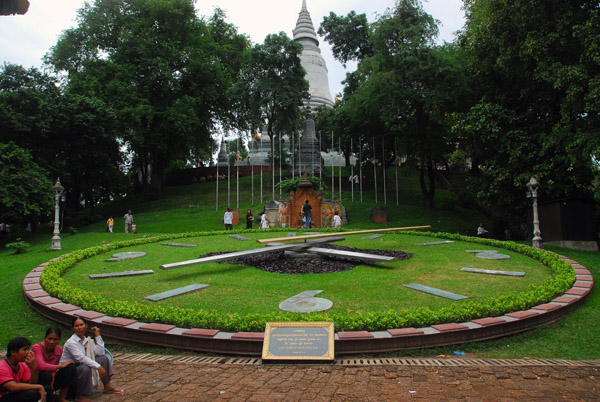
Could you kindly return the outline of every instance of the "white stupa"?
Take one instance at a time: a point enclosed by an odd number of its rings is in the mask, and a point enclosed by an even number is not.
[[[328,71],[325,60],[322,57],[316,32],[306,5],[306,0],[303,0],[302,8],[299,14],[296,27],[293,32],[293,39],[303,45],[303,50],[300,56],[302,66],[306,71],[305,77],[309,84],[310,104],[314,111],[316,107],[324,105],[332,109],[334,104],[332,99],[328,81]]]

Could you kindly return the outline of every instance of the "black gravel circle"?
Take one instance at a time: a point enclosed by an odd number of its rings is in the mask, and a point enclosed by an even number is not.
[[[276,251],[260,254],[237,258],[220,263],[252,266],[261,270],[274,273],[287,274],[311,274],[332,273],[348,271],[359,265],[365,265],[365,262],[350,258],[346,258],[342,259],[338,257],[334,258],[329,257],[311,258],[296,258],[284,257],[284,251]],[[360,249],[353,248],[328,244],[319,244],[318,247],[339,250],[351,251],[379,255],[395,257],[399,260],[407,260],[412,258],[412,254],[400,251],[384,250]],[[201,258],[216,255],[227,254],[225,253],[209,253],[198,257]]]

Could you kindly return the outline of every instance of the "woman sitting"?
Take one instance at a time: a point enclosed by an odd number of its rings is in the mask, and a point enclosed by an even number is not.
[[[99,328],[93,326],[91,329],[94,333],[95,342],[90,338],[85,336],[88,326],[85,320],[80,317],[75,317],[72,322],[72,328],[74,333],[65,343],[62,357],[60,361],[61,364],[69,360],[75,361],[77,365],[76,369],[77,373],[76,401],[91,401],[83,395],[90,395],[94,386],[93,376],[99,376],[104,385],[104,393],[115,394],[122,394],[123,390],[114,388],[111,383],[111,379],[114,374],[111,362],[105,354],[104,345]]]
[[[58,402],[66,402],[67,391],[74,388],[77,379],[75,362],[72,360],[68,360],[61,364],[60,362],[63,350],[59,344],[61,340],[61,329],[54,327],[47,329],[44,341],[33,346],[32,351],[34,352],[39,372],[38,377],[38,383],[44,386],[48,396],[47,400],[51,402],[54,391],[59,390]]]

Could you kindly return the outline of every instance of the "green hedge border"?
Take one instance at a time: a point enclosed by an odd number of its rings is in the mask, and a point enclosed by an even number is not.
[[[534,306],[548,302],[570,288],[575,280],[575,274],[570,264],[560,259],[556,253],[537,249],[518,243],[468,237],[456,234],[408,231],[403,234],[471,242],[509,250],[534,258],[552,270],[552,276],[538,286],[530,285],[527,290],[479,300],[472,300],[435,310],[426,307],[366,313],[348,311],[344,313],[314,313],[306,314],[277,312],[266,314],[250,314],[243,316],[236,313],[228,313],[163,306],[153,306],[141,303],[107,299],[91,292],[71,286],[61,277],[83,259],[120,248],[168,240],[221,234],[261,232],[257,230],[242,230],[172,234],[117,242],[75,251],[49,263],[42,273],[40,282],[44,290],[52,296],[86,310],[96,311],[110,316],[129,318],[144,322],[170,324],[185,328],[200,328],[236,332],[264,331],[266,322],[275,321],[334,321],[336,331],[378,331],[397,328],[430,326],[436,324],[463,322],[479,318],[499,316],[516,311],[526,310]],[[269,229],[270,233],[276,231],[286,232],[290,229]],[[326,229],[321,232],[343,231]]]

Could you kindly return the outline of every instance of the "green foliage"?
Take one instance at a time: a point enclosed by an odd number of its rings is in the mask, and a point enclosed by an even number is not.
[[[34,162],[32,155],[26,150],[19,147],[12,142],[5,144],[0,142],[0,208],[4,215],[17,219],[23,216],[42,213],[47,211],[53,206],[52,183],[47,177],[47,172]]]
[[[19,238],[18,237],[16,242],[8,243],[4,246],[8,249],[13,250],[15,254],[24,254],[28,252],[31,247],[31,244],[26,242]]]
[[[60,177],[63,185],[67,190],[69,195],[67,201],[73,209],[78,209],[82,203],[92,206],[123,193],[124,176],[120,168],[123,162],[116,137],[118,133],[113,125],[114,115],[112,109],[96,98],[80,96],[64,90],[59,87],[56,79],[33,68],[28,70],[14,65],[5,65],[0,73],[0,130],[4,142],[12,141],[19,147],[28,151],[38,165],[43,166],[52,178]]]
[[[356,14],[354,9],[345,16],[338,16],[334,13],[330,12],[329,16],[325,16],[319,28],[318,34],[324,37],[324,40],[332,44],[332,50],[334,57],[340,61],[345,66],[348,61],[358,61],[363,59],[372,55],[373,51],[373,45],[369,38],[370,32],[370,27],[365,14]]]
[[[294,178],[286,179],[279,182],[275,185],[276,190],[277,189],[281,188],[284,193],[287,194],[291,191],[295,191],[298,187],[300,183],[303,179],[303,176],[295,176]],[[322,191],[328,189],[324,182],[320,177],[319,177],[312,174],[308,176],[308,180],[312,183],[313,186],[316,191]]]
[[[66,302],[114,316],[133,318],[147,322],[162,322],[184,327],[216,328],[228,331],[262,331],[267,321],[334,321],[338,331],[349,330],[368,330],[372,331],[403,327],[421,327],[439,323],[458,322],[481,317],[501,315],[512,311],[523,310],[548,301],[567,290],[576,279],[570,264],[560,260],[556,254],[510,242],[501,242],[489,239],[468,238],[458,235],[443,233],[411,233],[415,235],[459,240],[508,249],[538,260],[552,269],[553,275],[540,286],[530,286],[528,290],[479,300],[472,300],[435,310],[424,307],[411,310],[372,312],[314,313],[305,315],[284,313],[248,314],[243,316],[236,313],[227,314],[210,311],[180,308],[162,305],[156,306],[141,303],[106,299],[91,292],[74,287],[63,279],[62,275],[84,259],[120,248],[174,239],[213,235],[214,233],[199,232],[174,235],[166,235],[116,242],[73,252],[56,261],[51,262],[43,272],[40,280],[43,287],[48,293]]]
[[[203,151],[212,145],[210,134],[218,123],[226,124],[232,104],[225,94],[237,77],[248,40],[231,25],[224,21],[224,14],[220,9],[207,21],[197,17],[192,0],[100,0],[81,8],[78,18],[78,26],[64,32],[46,60],[58,72],[69,73],[68,87],[71,92],[86,96],[93,96],[112,106],[115,114],[113,126],[121,131],[120,138],[131,150],[133,166],[141,172],[143,187],[151,182],[157,191],[161,190],[163,174],[174,161],[203,158]]]
[[[523,196],[525,185],[531,176],[536,176],[540,182],[540,199],[552,199],[566,197],[590,197],[592,188],[592,176],[599,174],[590,157],[600,149],[596,129],[599,125],[598,92],[598,73],[600,69],[596,40],[600,35],[598,2],[589,0],[561,0],[548,4],[537,1],[470,0],[465,2],[467,22],[459,40],[469,60],[472,73],[476,80],[477,100],[468,112],[458,114],[454,129],[459,146],[473,161],[474,170],[470,178],[471,188],[483,202],[513,221],[521,221],[523,214]]]
[[[435,45],[435,39],[438,33],[437,21],[425,12],[419,0],[401,0],[390,10],[369,26],[366,34],[361,22],[356,26],[357,16],[351,14],[345,18],[339,18],[333,14],[324,20],[320,30],[338,51],[338,56],[342,62],[360,56],[358,69],[347,77],[343,100],[321,125],[326,131],[334,130],[336,138],[342,138],[346,152],[362,152],[370,159],[367,163],[392,165],[398,151],[405,155],[414,155],[420,159],[420,186],[426,206],[433,207],[436,189],[436,164],[445,163],[444,157],[449,151],[447,136],[450,128],[449,113],[461,109],[469,97],[469,83],[461,50],[453,44]],[[354,149],[350,149],[351,139]],[[347,31],[347,35],[340,34]]]

